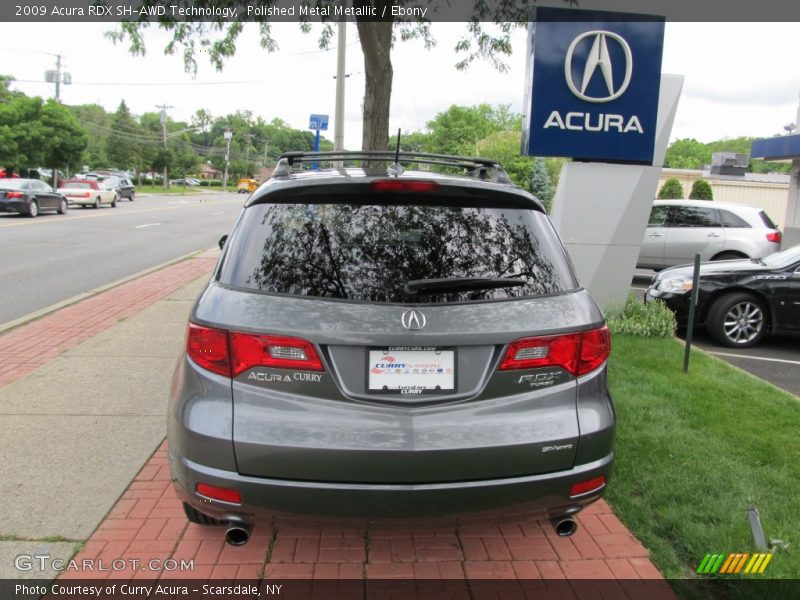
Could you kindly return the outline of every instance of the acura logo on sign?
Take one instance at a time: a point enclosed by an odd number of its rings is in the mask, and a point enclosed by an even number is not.
[[[418,330],[424,328],[426,324],[426,318],[424,314],[415,310],[402,312],[401,321],[403,327],[409,330]]]
[[[568,48],[565,60],[565,75],[567,84],[572,94],[585,101],[595,103],[603,103],[612,101],[620,97],[627,89],[631,80],[633,65],[633,60],[631,50],[624,38],[614,32],[597,30],[583,33],[575,38]],[[592,39],[592,46],[584,64],[580,86],[576,85],[573,68],[581,65],[575,65],[575,51],[579,44],[587,38]],[[609,49],[609,41],[620,48],[624,57],[624,79],[616,86],[614,75],[614,67]],[[607,95],[591,96],[586,93],[595,73],[599,68],[607,91]]]

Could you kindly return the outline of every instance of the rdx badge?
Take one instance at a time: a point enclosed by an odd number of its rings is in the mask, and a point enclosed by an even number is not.
[[[527,383],[531,388],[544,387],[552,385],[557,382],[560,372],[558,371],[550,371],[548,372],[524,375],[520,376],[517,384],[522,384]]]

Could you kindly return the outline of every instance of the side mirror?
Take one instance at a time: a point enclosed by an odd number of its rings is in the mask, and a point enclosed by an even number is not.
[[[226,242],[228,238],[228,234],[224,235],[219,239],[218,244],[220,249],[223,249]]]

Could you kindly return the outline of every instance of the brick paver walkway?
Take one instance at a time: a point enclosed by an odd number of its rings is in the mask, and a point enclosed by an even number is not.
[[[115,324],[122,318],[130,316],[163,298],[202,275],[209,273],[217,259],[213,258],[195,258],[182,261],[122,284],[109,290],[88,298],[0,335],[0,387],[24,376],[57,357],[66,350],[74,347]]]
[[[159,559],[194,560],[193,571],[162,572],[161,578],[316,579],[390,579],[463,580],[466,587],[481,580],[554,580],[563,579],[606,580],[649,580],[648,600],[674,597],[669,587],[649,559],[647,550],[632,536],[603,500],[578,515],[579,529],[570,539],[556,536],[547,520],[526,519],[513,521],[487,519],[460,523],[457,519],[360,523],[286,517],[256,524],[249,543],[238,548],[224,543],[224,527],[210,527],[188,523],[170,483],[165,442],[147,463],[107,517],[76,557],[77,561],[102,559],[106,565],[117,559]],[[98,577],[153,579],[160,574],[130,569],[102,574]],[[65,573],[64,578],[97,577],[97,572]]]

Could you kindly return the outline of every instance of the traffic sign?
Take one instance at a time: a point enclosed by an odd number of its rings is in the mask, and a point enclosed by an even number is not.
[[[309,129],[314,130],[328,130],[329,115],[311,114],[309,122]]]

